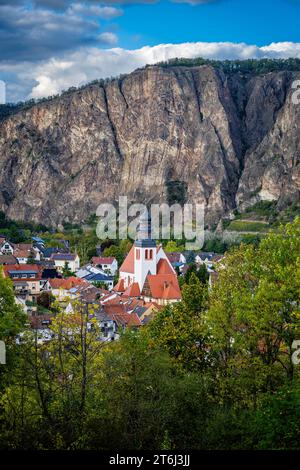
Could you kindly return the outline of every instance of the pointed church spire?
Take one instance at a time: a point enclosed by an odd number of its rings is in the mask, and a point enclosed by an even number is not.
[[[151,217],[147,209],[145,209],[145,210],[141,215],[139,221],[139,226],[137,235],[137,239],[140,240],[151,240]]]

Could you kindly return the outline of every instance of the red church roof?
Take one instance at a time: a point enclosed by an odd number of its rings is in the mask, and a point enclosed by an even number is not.
[[[124,283],[124,279],[119,279],[118,283],[114,286],[113,291],[116,292],[121,292],[121,293],[125,291]]]
[[[123,295],[125,296],[132,297],[136,297],[140,296],[141,293],[140,292],[139,284],[136,282],[134,282],[126,289]]]
[[[128,254],[120,268],[120,272],[132,273],[133,275],[134,271],[134,247],[133,245]]]
[[[174,271],[167,260],[162,258],[163,259],[160,259],[157,265],[157,274],[170,274],[174,275]]]
[[[151,297],[159,299],[181,299],[181,293],[176,275],[172,274],[159,274],[155,275],[148,275],[147,279],[151,294]]]

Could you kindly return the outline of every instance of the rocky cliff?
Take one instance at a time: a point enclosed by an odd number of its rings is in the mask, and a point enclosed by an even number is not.
[[[12,114],[0,123],[0,207],[10,218],[38,221],[48,225],[54,225],[64,221],[81,222],[96,210],[100,202],[115,202],[119,195],[127,195],[130,201],[140,202],[179,201],[205,202],[207,223],[214,223],[237,207],[245,207],[259,200],[275,199],[282,208],[291,201],[299,200],[300,190],[300,105],[293,104],[291,98],[293,80],[300,79],[300,72],[279,71],[261,75],[228,74],[209,65],[197,67],[166,67],[152,66],[104,84],[94,84]]]

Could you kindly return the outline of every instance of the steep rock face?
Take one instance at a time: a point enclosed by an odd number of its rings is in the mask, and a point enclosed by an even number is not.
[[[292,95],[294,91],[291,87],[291,83],[295,80],[299,80],[299,75],[286,72],[275,74],[269,74],[265,77],[256,78],[255,84],[251,83],[252,88],[246,109],[247,122],[248,147],[244,159],[244,170],[241,176],[236,199],[238,205],[242,208],[249,206],[260,200],[273,200],[278,201],[278,205],[283,208],[289,203],[300,199],[300,105],[293,104]],[[255,128],[259,134],[259,138],[255,140]]]
[[[101,202],[116,202],[119,195],[127,195],[130,202],[161,202],[172,199],[173,184],[181,187],[180,201],[205,203],[207,224],[213,223],[239,205],[243,206],[261,199],[275,198],[282,204],[299,196],[299,109],[290,101],[290,84],[298,75],[287,72],[279,72],[245,79],[237,75],[228,76],[210,66],[195,67],[149,67],[104,85],[95,84],[12,115],[0,124],[0,208],[11,218],[39,221],[52,226],[64,221],[81,222],[94,212]]]

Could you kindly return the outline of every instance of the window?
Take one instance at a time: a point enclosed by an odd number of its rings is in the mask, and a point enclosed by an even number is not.
[[[145,252],[145,259],[148,260],[149,259],[148,256],[148,249],[146,249]]]
[[[149,250],[149,259],[152,260],[153,258],[153,250],[151,250],[153,249]]]
[[[138,249],[136,249],[136,259],[139,260],[140,260],[140,250]]]

